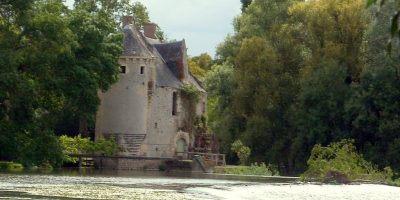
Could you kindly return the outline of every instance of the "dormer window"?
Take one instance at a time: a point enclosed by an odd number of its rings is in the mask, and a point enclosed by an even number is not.
[[[126,74],[126,66],[120,66],[119,69],[121,74]]]
[[[144,74],[144,68],[146,67],[142,66],[140,68],[140,74]]]

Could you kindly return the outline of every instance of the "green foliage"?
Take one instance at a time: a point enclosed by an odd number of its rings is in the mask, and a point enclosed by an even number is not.
[[[232,150],[226,147],[235,139],[240,138],[252,149],[251,160],[274,163],[282,173],[294,173],[306,170],[306,161],[314,145],[320,143],[324,145],[347,138],[353,138],[356,145],[364,155],[382,168],[389,165],[393,167],[397,166],[398,137],[393,132],[397,126],[396,104],[394,99],[397,95],[397,84],[394,77],[398,77],[397,58],[386,56],[383,50],[389,35],[388,24],[390,20],[378,15],[371,15],[365,8],[365,2],[361,0],[352,1],[340,0],[318,0],[302,1],[292,0],[280,1],[274,0],[270,1],[254,0],[239,17],[234,20],[235,33],[227,37],[224,42],[217,47],[217,63],[231,66],[228,81],[220,83],[219,78],[228,75],[210,71],[205,81],[211,100],[209,110],[209,124],[221,141],[221,145],[223,152],[232,155]],[[388,152],[382,156],[375,152]],[[390,9],[384,13],[391,13]],[[379,72],[378,68],[386,72]]]
[[[56,167],[60,167],[62,164],[62,152],[56,136],[50,131],[45,129],[41,131],[39,128],[30,126],[15,125],[10,123],[0,123],[0,156],[2,159],[15,161],[21,163],[25,166],[29,167],[34,166],[39,166],[44,163],[48,163]]]
[[[88,138],[82,138],[80,134],[74,137],[70,137],[65,135],[59,137],[60,144],[62,147],[64,154],[64,161],[69,162],[76,163],[78,160],[78,158],[69,156],[66,154],[73,154],[88,153],[93,151],[93,145],[92,141]]]
[[[24,168],[22,164],[12,162],[8,162],[0,161],[0,171],[11,172],[19,172],[23,171]]]
[[[208,53],[203,53],[198,56],[193,57],[189,58],[188,63],[190,71],[195,77],[201,81],[204,81],[205,78],[209,69],[210,69],[213,63],[212,57],[207,54]]]
[[[393,2],[397,3],[397,7],[396,5],[395,10],[396,8],[395,12],[393,12],[390,22],[391,23],[390,30],[391,37],[398,37],[400,40],[400,31],[399,24],[400,10],[399,1],[397,0],[392,0],[394,1],[388,0],[368,0],[367,3],[367,5],[368,7],[379,3],[379,6],[382,7],[386,6],[388,4],[392,4]],[[391,49],[390,47],[389,49]]]
[[[188,61],[188,63],[190,71],[198,80],[203,81],[206,76],[207,72],[206,70],[200,67],[198,63],[196,63],[191,57]]]
[[[306,180],[313,179],[320,180],[324,180],[330,171],[334,171],[342,173],[347,176],[348,180],[354,180],[358,179],[365,180],[382,181],[382,182],[386,180],[385,175],[377,170],[375,166],[371,163],[367,161],[359,154],[357,152],[352,140],[342,140],[342,141],[328,145],[326,148],[318,144],[314,146],[312,150],[311,155],[307,162],[308,168],[306,172],[301,177]],[[388,170],[387,168],[386,173],[391,176],[389,168]]]
[[[241,10],[242,8],[242,12],[244,12],[249,5],[251,4],[252,0],[241,0],[242,6]]]
[[[249,166],[237,166],[229,165],[221,167],[218,166],[214,168],[214,173],[226,174],[247,175],[269,176],[279,176],[279,172],[277,171],[276,167],[263,163],[257,164],[259,163],[254,163]]]
[[[109,156],[113,155],[122,150],[120,146],[116,143],[115,138],[111,137],[110,139],[99,139],[94,142],[89,139],[91,138],[85,138],[80,135],[73,137],[69,137],[64,135],[59,137],[59,140],[63,150],[64,154],[64,161],[74,163],[78,162],[78,158],[69,156],[66,154],[90,154],[95,153],[104,155]]]
[[[159,171],[166,171],[167,170],[167,166],[164,164],[160,164],[158,167]]]
[[[18,161],[27,166],[37,166],[47,163],[57,167],[62,164],[62,153],[53,131],[56,124],[63,124],[62,119],[66,116],[84,121],[94,122],[94,117],[99,104],[98,91],[106,91],[118,78],[118,59],[122,51],[122,35],[119,23],[123,15],[134,14],[138,25],[150,21],[146,8],[140,3],[131,4],[129,0],[76,0],[73,9],[67,8],[61,0],[28,0],[24,1],[3,1],[0,5],[0,128],[0,159]],[[105,153],[111,152],[107,149]]]
[[[243,144],[240,140],[236,140],[233,144],[232,142],[231,150],[236,153],[239,158],[241,164],[244,165],[247,163],[248,157],[249,157],[251,153],[251,149]]]
[[[196,104],[199,99],[200,96],[200,92],[194,85],[190,84],[184,84],[181,89],[181,93],[186,97],[192,102],[195,104]]]

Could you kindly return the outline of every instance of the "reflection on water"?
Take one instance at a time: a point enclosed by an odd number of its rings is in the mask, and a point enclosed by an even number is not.
[[[121,171],[86,171],[65,170],[50,174],[0,174],[0,199],[249,199],[253,200],[260,199],[307,199],[311,200],[322,199],[352,199],[357,200],[374,199],[397,199],[400,195],[400,188],[380,185],[327,185],[301,184],[292,178],[274,178],[266,177],[262,178],[209,175],[205,175],[197,173],[181,172],[170,173],[156,172]]]

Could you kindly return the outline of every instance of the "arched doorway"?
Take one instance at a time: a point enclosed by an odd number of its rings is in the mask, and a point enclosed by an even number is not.
[[[176,145],[176,153],[186,153],[187,151],[187,146],[186,141],[182,138],[181,138],[177,140]]]
[[[179,138],[176,142],[176,154],[177,156],[182,158],[186,158],[187,156],[188,147],[186,142],[183,138]]]

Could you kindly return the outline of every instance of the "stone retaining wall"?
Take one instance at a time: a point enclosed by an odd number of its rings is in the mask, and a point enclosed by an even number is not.
[[[160,166],[161,165],[165,165],[165,160],[147,159],[139,159],[119,158],[95,158],[95,166],[99,168],[107,169],[120,170],[158,170]]]

